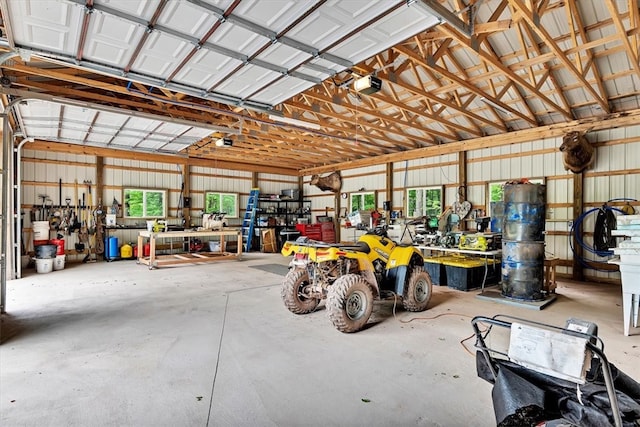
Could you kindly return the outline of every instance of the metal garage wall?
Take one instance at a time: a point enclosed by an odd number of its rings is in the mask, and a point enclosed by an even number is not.
[[[58,193],[59,179],[62,179],[62,205],[67,197],[72,199],[71,205],[75,207],[74,180],[78,182],[79,199],[88,190],[83,181],[91,181],[93,185],[94,205],[98,203],[96,193],[96,156],[80,155],[52,152],[24,150],[22,157],[22,208],[24,215],[25,243],[29,243],[31,226],[29,214],[32,207],[40,205],[43,199],[37,197],[43,193],[50,197],[54,206],[60,205]],[[161,163],[105,157],[103,161],[103,203],[105,209],[111,205],[114,198],[121,204],[123,200],[123,187],[155,188],[168,190],[169,206],[168,224],[180,224],[183,220],[177,217],[184,165],[176,163]],[[239,193],[240,218],[230,219],[228,224],[240,226],[254,178],[253,172],[238,171],[221,168],[219,164],[212,162],[212,167],[190,166],[191,223],[195,226],[201,225],[205,191],[215,191]],[[279,194],[284,189],[298,188],[298,177],[257,173],[255,177],[263,194]],[[137,238],[138,230],[117,230],[117,236],[120,242],[134,242]],[[77,233],[64,236],[67,249],[74,248],[77,241]],[[140,220],[126,220],[120,217],[117,222],[131,225],[145,222]],[[26,249],[33,250],[31,243]]]
[[[561,137],[480,150],[467,152],[467,198],[475,209],[488,210],[487,195],[487,183],[495,181],[506,181],[524,178],[544,178],[547,186],[547,202],[548,208],[546,250],[566,262],[558,269],[558,273],[571,274],[570,264],[573,256],[569,243],[570,220],[573,222],[574,174],[564,170],[560,151]],[[585,211],[595,208],[612,199],[625,198],[640,199],[640,126],[590,132],[587,137],[597,147],[595,168],[584,172],[584,203]],[[58,204],[58,179],[63,179],[62,200],[74,197],[74,179],[78,180],[80,195],[87,190],[82,181],[90,180],[95,184],[95,156],[25,150],[23,154],[22,171],[23,184],[22,201],[26,228],[30,227],[29,210],[40,203],[39,194],[49,195],[54,205]],[[225,170],[213,164],[213,167],[191,167],[192,220],[197,226],[204,203],[204,192],[210,190],[240,193],[240,211],[244,210],[254,177],[263,193],[279,194],[282,189],[298,188],[298,177]],[[175,217],[179,198],[182,178],[180,165],[104,158],[104,205],[109,206],[114,197],[122,203],[122,186],[130,186],[169,189],[171,216]],[[441,185],[445,189],[444,204],[449,207],[457,198],[458,184],[458,153],[393,163],[393,182],[392,209],[404,211],[404,189],[410,187]],[[378,208],[389,198],[386,187],[386,164],[341,171],[343,182],[341,192],[376,191]],[[335,208],[336,194],[321,191],[310,184],[310,176],[303,179],[303,197],[312,201],[313,219]],[[585,275],[600,280],[617,280],[619,274],[586,270]],[[584,220],[585,242],[591,243],[595,214]],[[339,199],[339,208],[348,208],[349,199]],[[70,242],[66,247],[73,247],[76,236],[65,236]],[[133,231],[131,236],[122,236],[126,240],[132,240],[135,235]],[[619,206],[624,202],[613,202]]]
[[[574,174],[564,169],[560,147],[563,138],[558,137],[467,152],[467,198],[475,209],[489,210],[487,184],[496,181],[503,182],[525,178],[544,178],[547,189],[546,252],[564,260],[564,266],[558,267],[558,273],[568,275],[572,274],[571,264],[573,257],[569,236],[573,221],[574,185]],[[583,174],[583,200],[585,212],[601,206],[611,199],[625,198],[640,199],[640,126],[590,132],[587,137],[596,147],[596,162],[593,168]],[[445,191],[444,206],[449,206],[457,199],[458,181],[458,154],[451,154],[393,163],[393,190],[392,205],[394,210],[404,210],[404,189],[410,187],[442,185]],[[386,165],[368,167],[343,171],[343,191],[352,192],[362,188],[373,190],[386,195]],[[320,211],[334,199],[308,185],[309,177],[305,177],[305,194],[311,195],[313,210]],[[620,274],[586,269],[585,277],[599,281],[617,281]],[[590,214],[584,221],[584,242],[591,246],[595,218],[595,214]],[[588,259],[605,262],[607,258],[599,258],[587,253]],[[385,197],[378,197],[378,207],[382,207]],[[640,203],[632,202],[636,209],[640,211]],[[625,202],[616,201],[610,204],[620,206]],[[349,201],[342,201],[342,206],[347,207]]]

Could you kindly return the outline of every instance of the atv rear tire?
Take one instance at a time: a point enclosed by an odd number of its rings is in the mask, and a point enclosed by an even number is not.
[[[368,321],[371,315],[373,308],[373,292],[367,281],[359,275],[353,274],[348,274],[337,279],[328,289],[327,303],[327,309],[329,317],[335,327],[341,332],[347,333],[356,332],[362,329]]]
[[[426,310],[432,294],[432,283],[430,275],[420,266],[417,266],[412,269],[403,294],[403,305],[406,311],[418,312]]]
[[[305,296],[303,291],[305,287],[310,285],[308,274],[306,270],[298,269],[293,269],[288,272],[283,282],[281,290],[281,296],[285,305],[292,313],[299,314],[306,314],[314,311],[320,302],[318,298],[309,298]]]

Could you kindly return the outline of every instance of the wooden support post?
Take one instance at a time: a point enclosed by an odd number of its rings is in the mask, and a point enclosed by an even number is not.
[[[186,228],[191,226],[191,218],[190,214],[191,210],[191,206],[190,203],[185,203],[185,200],[191,200],[190,189],[190,165],[186,163],[183,163],[181,169],[183,188],[182,194],[183,198],[182,212],[183,224]]]
[[[386,165],[386,198],[390,203],[389,209],[392,210],[393,208],[393,163],[389,161]],[[390,211],[385,211],[385,220],[386,224],[390,224]]]
[[[257,172],[252,172],[252,181],[251,188],[259,188],[259,173]]]
[[[583,212],[583,183],[584,177],[582,173],[573,175],[573,188],[574,192],[573,209],[573,217],[575,221]],[[583,256],[583,248],[578,244],[575,234],[572,238],[573,245],[575,252],[572,262],[572,279],[581,281],[584,280],[584,271],[582,265],[578,259]]]
[[[458,153],[458,181],[460,186],[465,186],[466,188],[467,182],[467,168],[466,170],[467,162],[467,151],[462,151]],[[464,196],[466,197],[466,193]]]
[[[95,192],[96,198],[94,202],[97,206],[99,202],[104,206],[106,202],[104,199],[103,189],[104,187],[104,157],[100,156],[96,156],[96,175]],[[73,202],[77,204],[77,201]]]
[[[459,189],[456,195],[457,199],[455,202],[460,202],[467,199],[466,187],[467,183],[467,151],[460,151],[458,154],[458,175]],[[458,226],[461,231],[465,231],[467,223],[462,218]],[[444,207],[444,196],[443,194],[443,209]],[[458,200],[460,198],[463,200]]]

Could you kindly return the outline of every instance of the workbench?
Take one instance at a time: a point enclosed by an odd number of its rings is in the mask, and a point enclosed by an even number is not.
[[[172,231],[160,232],[140,231],[138,237],[138,263],[148,265],[149,269],[158,268],[162,266],[209,262],[228,259],[240,259],[242,251],[242,234],[240,229],[225,229],[222,230],[186,231]],[[220,251],[212,252],[182,252],[159,255],[156,254],[156,243],[158,239],[173,239],[177,238],[189,240],[187,247],[190,247],[190,239],[197,239],[206,240],[211,237],[218,237],[220,241]],[[234,253],[225,252],[225,237],[235,236],[237,240],[237,251]],[[149,240],[150,249],[148,258],[144,256],[142,248],[144,247],[145,239]]]

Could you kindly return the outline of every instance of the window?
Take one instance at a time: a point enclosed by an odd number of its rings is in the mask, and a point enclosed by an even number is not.
[[[434,218],[440,216],[442,212],[442,187],[433,187],[413,188],[407,189],[407,202],[406,217],[420,217],[425,216],[430,218]]]
[[[212,192],[205,192],[205,213],[213,213],[217,212],[220,213],[224,212],[227,218],[239,218],[238,199],[238,193],[230,193]]]
[[[488,184],[488,186],[489,202],[493,202],[502,201],[503,199],[503,190],[504,182],[500,181],[502,182],[493,182]]]
[[[365,192],[361,193],[350,193],[350,203],[351,207],[350,212],[356,212],[360,210],[369,211],[376,209],[376,196],[375,192]]]
[[[167,214],[167,203],[166,190],[138,189],[124,188],[124,216],[128,218],[164,218]]]

